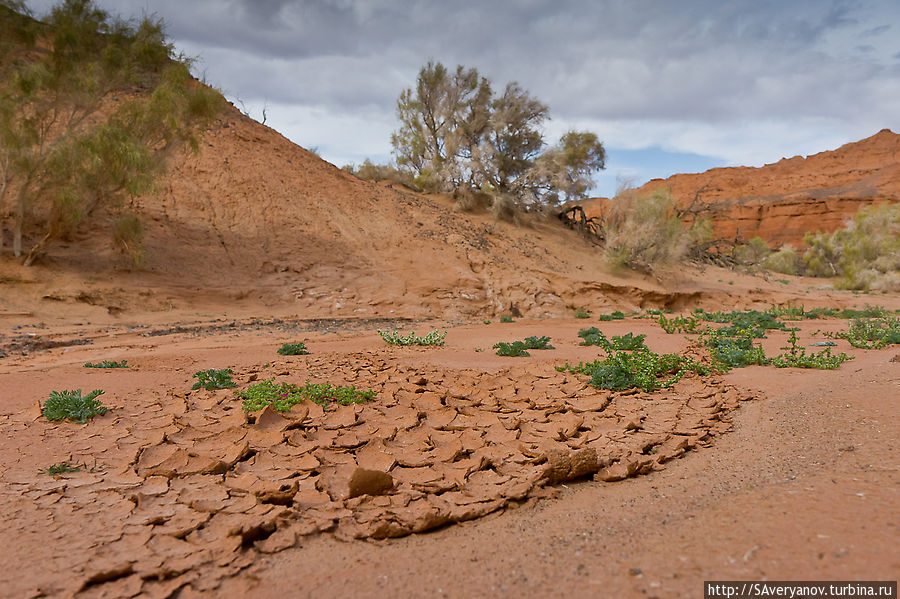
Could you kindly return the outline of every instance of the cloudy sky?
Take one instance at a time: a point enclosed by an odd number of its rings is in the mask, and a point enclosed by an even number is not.
[[[178,50],[198,59],[196,71],[257,121],[266,108],[266,124],[339,166],[364,160],[389,161],[397,95],[412,85],[419,69],[429,60],[475,68],[499,89],[514,80],[551,108],[545,135],[549,144],[571,128],[595,131],[608,149],[607,169],[598,177],[596,193],[609,196],[623,179],[639,184],[651,178],[730,165],[760,165],[796,155],[809,155],[869,136],[886,127],[900,133],[900,3],[895,0],[453,0],[97,0],[99,6],[122,17],[159,16]],[[52,0],[29,0],[28,5],[38,16],[46,12]]]

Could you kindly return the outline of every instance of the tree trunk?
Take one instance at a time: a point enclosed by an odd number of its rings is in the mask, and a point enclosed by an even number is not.
[[[23,184],[19,192],[15,208],[13,238],[13,250],[16,257],[22,256],[22,233],[25,209],[24,208],[27,184]]]

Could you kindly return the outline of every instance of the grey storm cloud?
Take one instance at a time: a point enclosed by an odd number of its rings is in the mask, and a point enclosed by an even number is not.
[[[494,82],[495,90],[514,80],[550,106],[553,122],[594,128],[606,134],[611,145],[625,144],[629,138],[678,151],[706,153],[702,144],[717,140],[709,154],[742,161],[740,136],[756,136],[755,147],[777,142],[772,135],[801,137],[797,123],[805,123],[803,148],[871,134],[883,127],[897,127],[896,97],[900,97],[900,39],[889,32],[900,19],[900,4],[893,0],[639,0],[458,0],[451,2],[404,0],[96,0],[101,7],[124,16],[156,15],[165,21],[169,35],[181,51],[198,58],[196,71],[231,97],[251,105],[279,105],[285,113],[325,115],[347,122],[362,115],[378,115],[379,131],[392,119],[399,92],[413,84],[419,68],[430,60],[473,67]],[[39,13],[53,0],[32,0],[28,3]],[[699,140],[688,131],[706,126],[711,132]],[[734,131],[731,139],[719,139],[719,131]],[[655,141],[646,131],[659,132]]]

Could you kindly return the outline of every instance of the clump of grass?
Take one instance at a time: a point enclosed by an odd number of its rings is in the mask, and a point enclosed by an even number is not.
[[[607,351],[616,350],[634,350],[647,349],[644,342],[646,335],[635,335],[630,332],[622,336],[613,336],[611,342],[597,327],[592,327],[587,329],[583,329],[578,332],[578,336],[584,340],[579,345],[586,346],[590,346],[594,345],[599,346]]]
[[[591,377],[591,385],[597,388],[621,391],[636,388],[649,392],[674,385],[690,370],[707,376],[711,371],[709,367],[675,354],[657,354],[645,348],[637,351],[612,351],[606,359],[587,363],[581,363],[574,368],[567,364],[557,370],[585,374]]]
[[[51,421],[68,420],[83,424],[95,416],[105,414],[108,410],[97,397],[103,394],[102,390],[97,389],[84,396],[80,388],[76,390],[52,391],[46,401],[41,405],[42,415]]]
[[[587,311],[583,309],[580,308],[575,311],[574,316],[577,319],[585,319],[590,318],[591,314]]]
[[[771,359],[771,364],[779,368],[792,367],[822,369],[835,369],[843,362],[854,358],[843,353],[832,355],[829,347],[817,353],[807,354],[805,349],[797,343],[796,331],[792,330],[789,339],[788,345],[781,348],[788,351]]]
[[[847,331],[831,336],[845,339],[854,347],[866,349],[879,349],[891,344],[900,344],[900,318],[894,317],[885,317],[881,318],[855,318]]]
[[[276,352],[281,355],[308,355],[309,351],[303,342],[298,342],[294,343],[284,343]]]
[[[700,322],[696,317],[690,316],[687,317],[677,316],[669,320],[665,315],[660,314],[657,321],[667,334],[673,334],[678,332],[685,333],[691,333],[696,332]]]
[[[548,336],[529,336],[524,341],[504,342],[499,342],[492,347],[498,350],[496,355],[512,357],[526,357],[530,355],[527,350],[540,350],[555,349],[549,342],[552,339]]]
[[[127,360],[122,360],[121,362],[104,360],[103,361],[95,363],[88,362],[83,365],[83,367],[88,368],[102,368],[106,369],[121,368],[129,368],[127,364]]]
[[[599,321],[605,321],[622,320],[625,318],[625,314],[620,311],[615,311],[610,314],[599,315],[598,318]]]
[[[422,337],[418,336],[413,332],[406,336],[403,336],[397,331],[392,332],[377,330],[377,332],[385,342],[391,345],[406,346],[414,345],[421,346],[443,346],[447,334],[447,330],[440,334],[436,329]]]
[[[243,410],[254,411],[262,409],[270,405],[277,411],[287,411],[293,406],[304,401],[308,400],[323,406],[333,403],[348,405],[374,399],[376,392],[372,390],[359,390],[352,386],[333,386],[327,383],[314,384],[307,380],[305,384],[301,386],[285,382],[277,383],[272,378],[250,386],[247,390],[238,392],[236,395],[243,400]]]
[[[221,370],[211,369],[194,373],[193,377],[198,379],[191,389],[196,390],[202,388],[207,390],[211,390],[231,388],[236,386],[230,377],[234,372],[230,369],[226,368]]]
[[[76,465],[71,464],[67,461],[63,461],[52,465],[46,469],[39,472],[41,473],[53,476],[57,476],[62,474],[76,472],[81,470],[81,467]]]
[[[508,315],[504,315],[500,317],[500,322],[503,323],[513,323],[514,321],[513,317]]]

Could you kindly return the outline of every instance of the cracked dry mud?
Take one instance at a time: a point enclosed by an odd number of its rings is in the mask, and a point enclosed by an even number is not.
[[[240,388],[267,377],[297,383],[326,374],[329,381],[378,391],[376,399],[364,404],[322,407],[307,401],[282,415],[268,408],[248,415],[233,390],[137,392],[127,398],[127,408],[116,409],[86,425],[50,423],[39,417],[38,406],[0,421],[5,434],[21,451],[17,459],[2,466],[2,510],[21,515],[8,523],[16,536],[54,544],[52,568],[61,574],[30,590],[30,595],[76,593],[80,596],[169,596],[178,590],[211,591],[252,564],[259,554],[283,551],[310,535],[331,534],[346,540],[403,536],[478,517],[542,495],[543,487],[586,476],[608,483],[645,473],[731,429],[729,413],[750,396],[715,377],[686,376],[673,388],[652,393],[598,391],[581,375],[557,372],[551,364],[516,365],[491,373],[433,366],[411,367],[385,349],[348,354],[318,354],[243,369],[235,379]],[[37,473],[48,462],[43,443],[52,438],[55,448],[94,468],[55,477]],[[40,543],[22,543],[36,555],[17,554],[16,560],[40,559]]]

